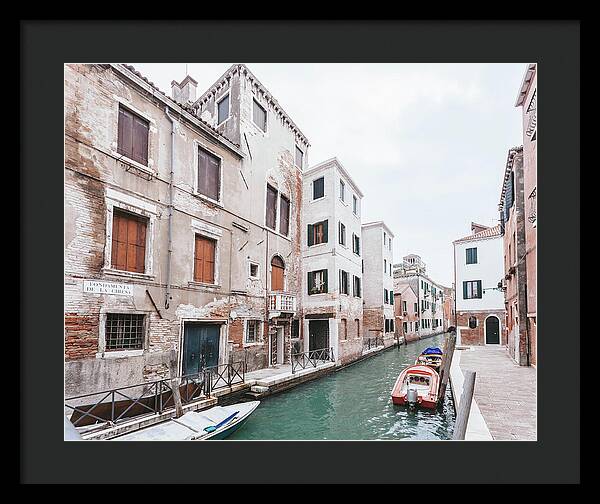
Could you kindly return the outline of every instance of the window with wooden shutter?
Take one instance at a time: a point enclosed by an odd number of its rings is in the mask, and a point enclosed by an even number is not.
[[[282,196],[280,198],[280,229],[279,231],[282,235],[287,236],[289,232],[289,225],[290,205],[290,201],[286,197]]]
[[[255,100],[253,102],[253,121],[262,131],[266,132],[267,126],[267,113],[265,109]]]
[[[269,185],[267,185],[267,190],[266,213],[266,221],[265,219],[266,226],[273,230],[277,229],[276,228],[277,200],[278,191]]]
[[[315,294],[328,293],[328,269],[309,272],[308,275],[308,285],[309,289],[308,294],[310,295]]]
[[[475,281],[463,281],[463,299],[469,299],[482,298],[482,283],[480,279]]]
[[[195,235],[195,242],[194,267],[194,281],[204,283],[215,284],[215,259],[216,241],[212,239],[199,235]]]
[[[324,197],[324,177],[320,177],[322,178],[316,179],[313,183],[313,200],[315,200]]]
[[[346,229],[344,224],[340,221],[339,224],[339,242],[340,244],[345,246],[346,244]]]
[[[197,192],[213,200],[219,201],[220,199],[221,160],[218,157],[203,149],[199,148],[198,153],[198,183]]]
[[[146,230],[147,224],[147,219],[143,217],[120,211],[114,209],[113,214],[112,243],[111,256],[111,266],[115,269],[139,273],[145,273]]]
[[[313,225],[309,225],[308,229],[309,233],[309,246],[328,242],[328,220],[316,223]]]
[[[119,108],[117,152],[135,161],[147,166],[148,164],[148,145],[149,123],[147,120],[120,106]]]

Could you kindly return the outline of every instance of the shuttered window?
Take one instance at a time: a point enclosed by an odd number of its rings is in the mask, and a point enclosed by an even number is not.
[[[361,278],[356,276],[353,276],[353,295],[356,297],[361,297]]]
[[[466,251],[466,264],[476,264],[477,262],[477,248],[467,248]]]
[[[147,225],[147,219],[143,217],[120,211],[114,209],[113,214],[112,243],[111,260],[112,267],[119,270],[141,273],[145,272],[146,231]]]
[[[311,295],[315,294],[328,293],[328,272],[326,269],[316,271],[308,272],[308,294]]]
[[[261,130],[266,132],[267,126],[267,113],[265,109],[255,100],[253,102],[253,121]]]
[[[267,184],[267,190],[266,213],[266,221],[265,219],[266,226],[273,230],[277,229],[276,228],[276,223],[277,201],[277,190]]]
[[[387,289],[384,289],[384,302],[385,304],[389,304],[389,298],[388,296],[389,294]]]
[[[346,230],[345,225],[341,222],[339,222],[339,244],[346,246]]]
[[[480,279],[475,281],[463,281],[463,299],[467,299],[482,298],[482,283]]]
[[[135,161],[147,166],[148,164],[148,145],[149,123],[147,120],[120,106],[119,108],[117,152]]]
[[[324,177],[321,177],[313,182],[313,200],[315,200],[324,197]]]
[[[230,97],[229,93],[225,98],[218,102],[218,124],[220,124],[224,121],[229,117],[229,95]]]
[[[358,235],[353,234],[353,252],[358,255],[360,255],[360,237],[356,236]]]
[[[349,273],[343,270],[340,270],[340,293],[343,294],[349,294]]]
[[[295,163],[297,167],[302,168],[303,166],[303,158],[304,154],[302,150],[297,146],[295,148]]]
[[[216,241],[197,234],[195,240],[194,269],[194,281],[204,283],[214,284],[215,280],[215,255]]]
[[[215,201],[219,201],[221,170],[221,163],[219,158],[208,152],[200,148],[198,149],[198,185],[197,192]]]
[[[326,220],[311,225],[310,223],[308,226],[308,246],[310,246],[328,242],[328,220]]]
[[[280,222],[279,231],[282,235],[287,236],[289,232],[289,225],[290,205],[290,201],[285,197],[281,195],[280,202]]]
[[[392,289],[390,292],[390,304],[393,305],[394,303],[394,292]]]

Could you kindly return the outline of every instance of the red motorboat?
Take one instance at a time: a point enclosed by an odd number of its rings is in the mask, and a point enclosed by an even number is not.
[[[399,376],[392,391],[392,400],[395,405],[413,404],[432,409],[436,407],[438,400],[439,376],[437,372],[430,367],[423,365],[414,365],[405,368]]]

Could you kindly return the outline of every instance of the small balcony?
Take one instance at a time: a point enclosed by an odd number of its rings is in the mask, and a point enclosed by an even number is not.
[[[285,313],[295,313],[296,309],[296,296],[292,294],[280,292],[274,293],[269,293],[269,311],[275,311]]]

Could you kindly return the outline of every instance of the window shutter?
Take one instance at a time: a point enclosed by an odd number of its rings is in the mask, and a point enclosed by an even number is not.
[[[468,299],[467,296],[467,283],[465,280],[463,283],[463,299]]]
[[[121,108],[119,109],[118,132],[118,153],[122,154],[130,158],[133,158],[133,115],[125,109]]]
[[[324,220],[326,221],[323,221],[323,243],[327,243],[328,241],[328,220]]]
[[[208,156],[207,175],[207,196],[217,201],[219,200],[220,184],[220,163],[218,159],[212,156]]]
[[[133,159],[147,166],[148,158],[148,123],[137,117],[133,117],[133,144],[132,148]]]
[[[473,258],[472,256],[473,263],[477,264],[477,248],[474,248],[472,254]]]
[[[288,199],[282,196],[281,195],[280,202],[280,233],[287,236],[289,232],[289,217],[290,203]]]
[[[276,224],[276,213],[277,191],[269,185],[267,185],[267,191],[266,214],[266,225],[271,229],[275,230]]]
[[[477,282],[477,297],[480,298],[482,297],[482,282],[483,281],[479,280]]]
[[[308,246],[310,246],[314,245],[314,235],[313,226],[314,225],[308,224]]]
[[[312,294],[312,291],[314,287],[314,278],[312,272],[308,272],[308,293],[309,295]]]
[[[323,279],[324,289],[322,292],[328,293],[328,270],[326,269],[327,270],[323,270]]]

